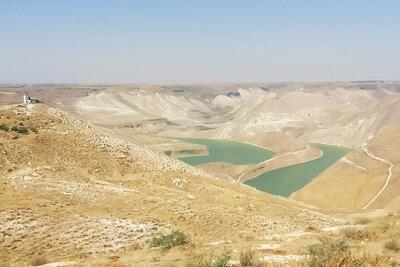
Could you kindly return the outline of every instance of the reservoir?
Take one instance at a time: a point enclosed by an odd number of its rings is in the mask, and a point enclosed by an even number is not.
[[[323,154],[320,158],[306,162],[293,165],[269,171],[249,180],[243,182],[258,189],[275,195],[279,195],[285,197],[289,197],[294,192],[302,188],[326,169],[348,153],[351,149],[337,146],[318,144],[312,144],[323,152]]]
[[[272,158],[275,153],[270,150],[257,146],[233,141],[223,140],[206,139],[194,138],[176,138],[179,140],[184,141],[190,143],[198,144],[202,145],[206,147],[208,151],[208,155],[190,156],[178,158],[182,161],[191,165],[197,165],[212,162],[223,162],[230,163],[238,165],[247,164],[253,164],[262,162],[268,159]]]
[[[247,180],[244,183],[257,189],[268,193],[285,197],[289,197],[292,193],[301,189],[326,169],[348,153],[351,149],[337,146],[321,144],[311,144],[322,151],[322,156],[316,159],[302,163],[296,164],[266,172],[254,178]],[[245,164],[254,164],[262,162],[273,157],[274,152],[257,146],[238,142],[222,140],[191,138],[177,138],[178,140],[201,145],[207,147],[208,155],[193,156],[181,157],[180,160],[191,165],[197,165],[212,162],[225,162],[238,165]]]

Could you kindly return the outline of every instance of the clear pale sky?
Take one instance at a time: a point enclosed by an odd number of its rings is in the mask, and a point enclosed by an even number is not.
[[[242,82],[261,81],[296,81],[370,80],[375,79],[400,80],[400,1],[380,0],[264,0],[158,0],[105,1],[99,0],[0,0],[0,82],[29,82],[172,83]]]

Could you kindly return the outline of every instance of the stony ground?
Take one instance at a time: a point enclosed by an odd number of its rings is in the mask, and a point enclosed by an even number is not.
[[[186,233],[196,249],[214,249],[207,244],[237,246],[247,243],[263,244],[268,236],[321,228],[344,223],[342,218],[310,209],[296,202],[270,196],[246,186],[220,179],[181,162],[131,143],[98,134],[92,126],[66,113],[42,105],[26,106],[5,106],[0,109],[0,162],[0,240],[0,257],[5,263],[28,265],[37,257],[45,257],[50,261],[84,261],[93,257],[106,259],[117,253],[126,257],[137,254],[148,260],[149,265],[156,265],[160,262],[154,259],[154,251],[146,249],[148,240],[154,233],[180,230]]]

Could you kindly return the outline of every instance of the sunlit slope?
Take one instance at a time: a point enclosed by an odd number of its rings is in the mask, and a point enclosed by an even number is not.
[[[198,136],[211,138],[242,139],[256,138],[260,135],[267,133],[276,132],[296,138],[300,138],[307,142],[333,144],[343,146],[357,146],[365,142],[384,126],[400,122],[400,94],[395,91],[389,91],[384,89],[364,90],[352,84],[341,83],[336,85],[332,83],[319,85],[291,84],[286,87],[267,90],[263,87],[250,87],[233,89],[225,93],[213,92],[204,87],[199,93],[175,91],[160,88],[156,90],[109,88],[97,91],[85,97],[79,97],[75,100],[74,109],[79,115],[99,125],[107,125],[116,128],[130,127],[137,132],[170,135],[184,131],[189,136]]]
[[[186,232],[194,243],[206,243],[221,240],[230,240],[234,242],[263,237],[267,234],[285,233],[300,230],[310,226],[321,227],[340,222],[337,218],[308,209],[295,202],[273,197],[241,184],[229,183],[211,176],[196,168],[134,144],[98,134],[92,126],[66,113],[41,105],[34,105],[27,108],[13,106],[0,108],[0,125],[16,126],[18,130],[0,130],[0,191],[2,195],[0,205],[0,229],[4,241],[0,245],[0,258],[13,262],[32,259],[43,254],[52,259],[63,259],[72,257],[134,249],[134,244],[143,244],[156,232],[166,232],[176,229]]]
[[[252,179],[245,181],[245,183],[258,189],[273,194],[288,197],[293,193],[302,188],[342,157],[349,152],[349,149],[334,146],[318,144],[313,144],[322,152],[321,156],[313,160],[273,170],[262,174]]]
[[[386,208],[396,210],[398,206],[400,199],[398,195],[399,183],[398,167],[400,162],[400,146],[397,141],[400,137],[400,126],[398,124],[384,128],[373,138],[369,141],[365,147],[356,149],[340,161],[335,164],[303,189],[293,195],[293,198],[325,208],[360,209]],[[390,164],[394,165],[389,174]]]
[[[254,98],[245,101],[239,106],[232,108],[231,114],[233,118],[223,126],[219,128],[222,136],[228,137],[236,135],[256,135],[262,132],[276,132],[285,133],[302,139],[308,142],[325,143],[348,146],[359,145],[375,134],[382,126],[400,122],[400,94],[386,91],[369,91],[354,89],[328,88],[330,89],[312,90],[301,89],[297,91],[262,93],[261,89],[253,94]]]

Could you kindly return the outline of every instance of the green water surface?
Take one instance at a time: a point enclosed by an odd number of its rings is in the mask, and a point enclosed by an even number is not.
[[[238,165],[259,163],[271,158],[275,153],[269,150],[253,145],[238,142],[223,140],[206,139],[194,138],[178,138],[176,139],[191,143],[203,145],[203,146],[207,147],[208,155],[182,157],[178,159],[191,165],[197,165],[212,162],[225,162],[234,164]]]
[[[348,153],[351,149],[336,146],[320,144],[312,144],[323,152],[323,156],[317,159],[281,168],[264,173],[252,179],[245,181],[245,184],[252,186],[262,191],[281,196],[288,197],[294,192],[299,190],[320,174],[326,169]]]

